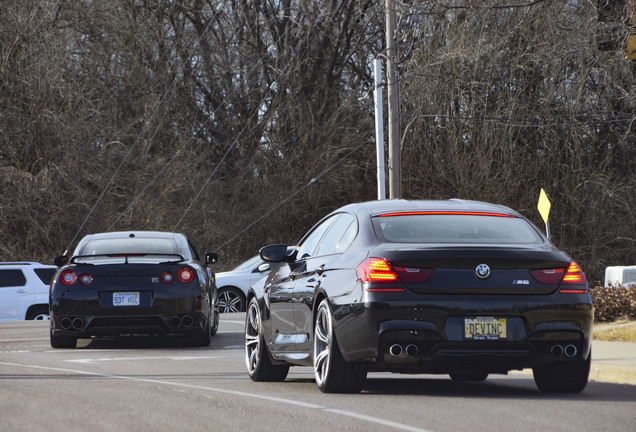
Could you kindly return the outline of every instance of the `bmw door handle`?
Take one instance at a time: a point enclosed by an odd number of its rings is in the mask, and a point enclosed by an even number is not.
[[[311,277],[313,278],[308,279],[306,285],[307,288],[311,288],[313,289],[317,288],[320,284],[321,282],[316,280],[316,278],[315,278]]]
[[[28,293],[28,290],[22,289],[20,289],[16,291],[17,293],[22,294]]]

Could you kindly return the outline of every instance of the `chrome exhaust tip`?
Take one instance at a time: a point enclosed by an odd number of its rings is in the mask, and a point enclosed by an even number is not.
[[[563,351],[563,347],[560,345],[555,345],[551,347],[551,354],[556,357],[558,357],[562,355],[564,350]]]
[[[418,347],[414,344],[410,344],[406,346],[405,350],[407,355],[410,356],[416,356],[418,353]]]
[[[170,318],[169,322],[172,327],[176,328],[180,327],[182,322],[181,318],[177,316],[174,316]]]
[[[576,356],[577,352],[578,352],[576,347],[577,346],[570,344],[565,347],[564,352],[566,356],[571,358],[575,356]]]
[[[182,322],[181,320],[183,326],[189,328],[190,326],[191,328],[194,323],[194,320],[192,316],[188,315],[186,315],[182,318]]]
[[[72,321],[71,319],[67,317],[63,317],[60,321],[60,324],[63,330],[68,330],[70,329],[72,325]]]
[[[72,328],[77,331],[81,330],[84,326],[84,322],[83,319],[79,318],[74,318],[72,321]]]
[[[389,352],[393,357],[397,357],[401,355],[403,351],[402,346],[398,344],[395,344],[391,346],[390,345]]]

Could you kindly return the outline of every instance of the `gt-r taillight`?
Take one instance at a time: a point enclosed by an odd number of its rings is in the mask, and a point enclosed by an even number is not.
[[[70,286],[71,285],[77,280],[77,276],[75,272],[70,269],[68,269],[63,271],[60,275],[59,279],[62,284],[66,286]]]
[[[356,270],[358,278],[362,283],[367,285],[365,290],[373,292],[401,292],[405,291],[403,287],[397,286],[389,287],[388,284],[411,283],[422,283],[429,279],[433,273],[432,269],[413,268],[403,267],[393,267],[387,260],[380,258],[369,258],[358,266]],[[383,286],[374,286],[378,284]]]
[[[84,273],[80,275],[78,279],[80,283],[80,284],[85,286],[90,284],[91,282],[92,284],[93,279],[92,275],[91,275],[87,273]]]
[[[177,274],[178,279],[183,283],[189,283],[193,281],[195,275],[193,270],[187,267],[180,268]]]
[[[586,276],[576,262],[572,261],[567,268],[542,269],[529,271],[532,277],[540,283],[546,284],[575,285],[585,285],[587,282]],[[561,288],[560,293],[587,293],[588,289],[581,289]]]
[[[174,280],[174,274],[171,272],[165,271],[167,272],[162,273],[161,278],[162,282],[166,284],[169,284],[173,282]]]

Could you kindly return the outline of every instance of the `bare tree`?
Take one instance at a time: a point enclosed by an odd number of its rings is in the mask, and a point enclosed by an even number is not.
[[[347,203],[376,197],[371,61],[385,53],[383,3],[369,0],[312,1],[292,0],[139,0],[87,1],[27,0],[1,3],[0,22],[0,259],[50,260],[87,233],[109,230],[154,229],[183,231],[196,239],[201,249],[219,249],[226,269],[271,242],[293,243],[326,212]],[[624,19],[612,18],[623,11],[599,9],[596,1],[555,2],[539,1],[395,0],[394,5],[399,21],[403,186],[405,198],[470,198],[510,205],[540,224],[535,205],[542,186],[552,199],[551,225],[554,242],[568,250],[595,280],[607,264],[633,264],[635,257],[635,218],[634,65],[624,60],[623,43],[628,31]]]

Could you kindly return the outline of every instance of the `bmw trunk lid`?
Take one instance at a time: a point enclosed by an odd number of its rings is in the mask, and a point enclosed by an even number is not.
[[[560,280],[550,283],[540,282],[533,274],[540,272],[560,271],[568,267],[571,260],[566,254],[552,249],[532,247],[461,246],[429,245],[425,248],[417,248],[412,245],[386,244],[370,252],[370,256],[384,258],[397,273],[399,280],[411,291],[423,294],[548,294],[557,290],[560,284]],[[427,280],[422,282],[415,276],[420,270],[431,273]]]

